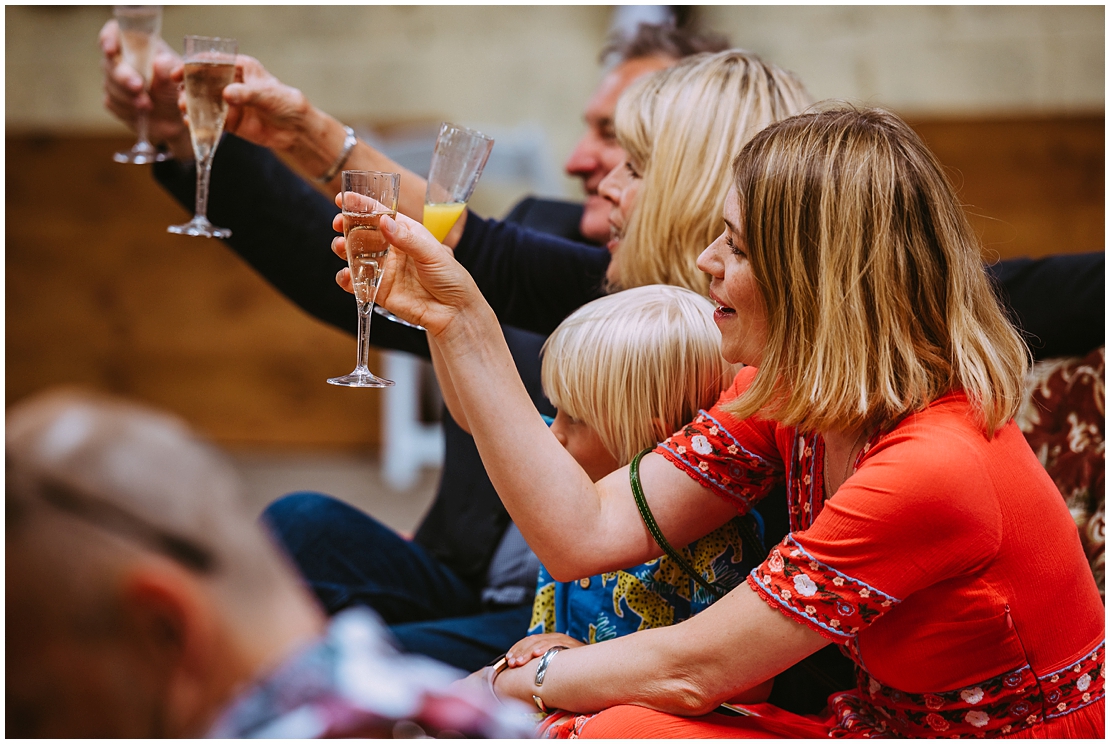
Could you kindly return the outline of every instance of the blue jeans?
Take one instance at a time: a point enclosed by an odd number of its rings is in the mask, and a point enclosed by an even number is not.
[[[479,669],[526,635],[531,616],[531,604],[485,610],[476,592],[421,546],[403,538],[367,514],[331,497],[313,492],[297,492],[272,502],[261,517],[293,560],[329,615],[353,605],[366,605],[381,614],[404,650],[429,656],[467,671]]]

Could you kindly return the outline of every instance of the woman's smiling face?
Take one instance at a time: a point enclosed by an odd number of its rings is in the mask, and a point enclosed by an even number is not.
[[[617,252],[632,211],[636,203],[642,181],[641,175],[627,157],[608,174],[599,186],[598,193],[610,203],[610,238],[605,247],[612,254],[606,278],[613,284],[619,280],[619,262]]]
[[[722,356],[731,363],[741,363],[758,367],[767,339],[767,317],[765,303],[751,267],[742,233],[738,192],[733,188],[727,193],[724,208],[725,231],[697,259],[698,268],[711,276],[710,299],[719,306],[713,317],[722,334],[721,349]]]

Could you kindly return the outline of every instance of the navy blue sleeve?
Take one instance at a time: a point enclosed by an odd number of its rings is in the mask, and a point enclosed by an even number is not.
[[[336,235],[330,224],[339,209],[266,149],[231,135],[225,135],[216,151],[212,168],[208,215],[213,224],[232,229],[232,236],[224,242],[285,296],[315,318],[353,334],[357,332],[357,312],[355,299],[336,284],[334,275],[347,264],[330,250],[331,239]],[[371,341],[375,347],[404,351],[430,358],[425,334],[375,315],[371,328]],[[174,160],[154,165],[154,176],[190,213],[194,208],[196,169],[194,163],[184,167]]]
[[[1006,260],[987,266],[1014,323],[1022,332],[1036,360],[1064,356],[1082,356],[1105,344],[1105,253],[1093,253],[1056,255],[1035,259],[1023,258]]]
[[[558,236],[579,243],[589,243],[578,231],[584,209],[584,204],[560,200],[526,197],[515,205],[502,221],[518,224],[523,227],[546,234]]]
[[[537,232],[512,223],[483,219],[469,212],[463,235],[455,251],[455,256],[471,274],[501,322],[544,335],[549,335],[565,317],[583,304],[602,296],[604,276],[610,257],[605,249]]]

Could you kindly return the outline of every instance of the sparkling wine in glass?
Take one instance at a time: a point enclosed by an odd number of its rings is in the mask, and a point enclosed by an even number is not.
[[[378,287],[390,245],[378,228],[382,215],[395,216],[400,184],[400,174],[369,171],[342,171],[342,211],[347,255],[358,308],[358,345],[356,367],[352,373],[326,380],[330,384],[353,387],[384,387],[394,385],[393,381],[374,376],[367,367],[369,351],[369,330]]]
[[[437,240],[442,242],[463,212],[472,194],[493,147],[494,140],[478,131],[445,122],[441,126],[434,150],[427,185],[422,223]],[[376,312],[395,321],[411,327],[421,328],[394,316],[383,308],[377,307]]]
[[[223,98],[223,89],[234,80],[237,42],[233,39],[185,36],[184,82],[190,134],[196,159],[197,179],[195,217],[185,224],[170,226],[167,232],[195,236],[226,238],[231,236],[231,230],[211,225],[206,216],[212,160],[225,124],[228,108]]]
[[[114,12],[119,28],[123,62],[136,71],[142,79],[144,88],[149,94],[152,77],[153,58],[161,30],[162,6],[114,6]],[[120,163],[145,164],[164,161],[169,155],[160,152],[149,142],[149,112],[141,110],[137,112],[136,125],[138,140],[130,150],[115,153],[113,159]]]

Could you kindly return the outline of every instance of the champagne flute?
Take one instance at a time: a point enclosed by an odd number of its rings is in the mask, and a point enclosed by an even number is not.
[[[346,248],[354,291],[358,306],[358,344],[356,368],[351,374],[326,380],[330,384],[353,387],[384,387],[394,385],[393,381],[377,377],[367,367],[371,315],[389,247],[389,243],[378,229],[382,215],[395,216],[400,184],[400,174],[369,171],[342,171],[342,210]]]
[[[149,94],[152,78],[152,68],[155,48],[160,36],[162,17],[162,6],[114,6],[114,15],[118,23],[123,62],[136,71],[142,79],[144,88]],[[138,140],[129,151],[115,152],[113,159],[118,163],[147,164],[166,160],[168,155],[157,150],[149,141],[149,112],[140,109],[137,113],[136,124]]]
[[[490,154],[494,143],[493,139],[475,130],[444,122],[441,127],[434,149],[427,185],[422,222],[437,240],[442,242],[464,211]],[[396,322],[423,330],[420,326],[409,323],[393,315],[379,305],[374,311]]]
[[[224,88],[234,80],[237,42],[233,39],[185,36],[184,81],[189,129],[196,159],[197,177],[195,216],[186,224],[170,226],[167,232],[195,236],[226,238],[231,236],[231,230],[212,225],[206,217],[210,176],[213,157],[221,136],[229,107],[223,98]]]

